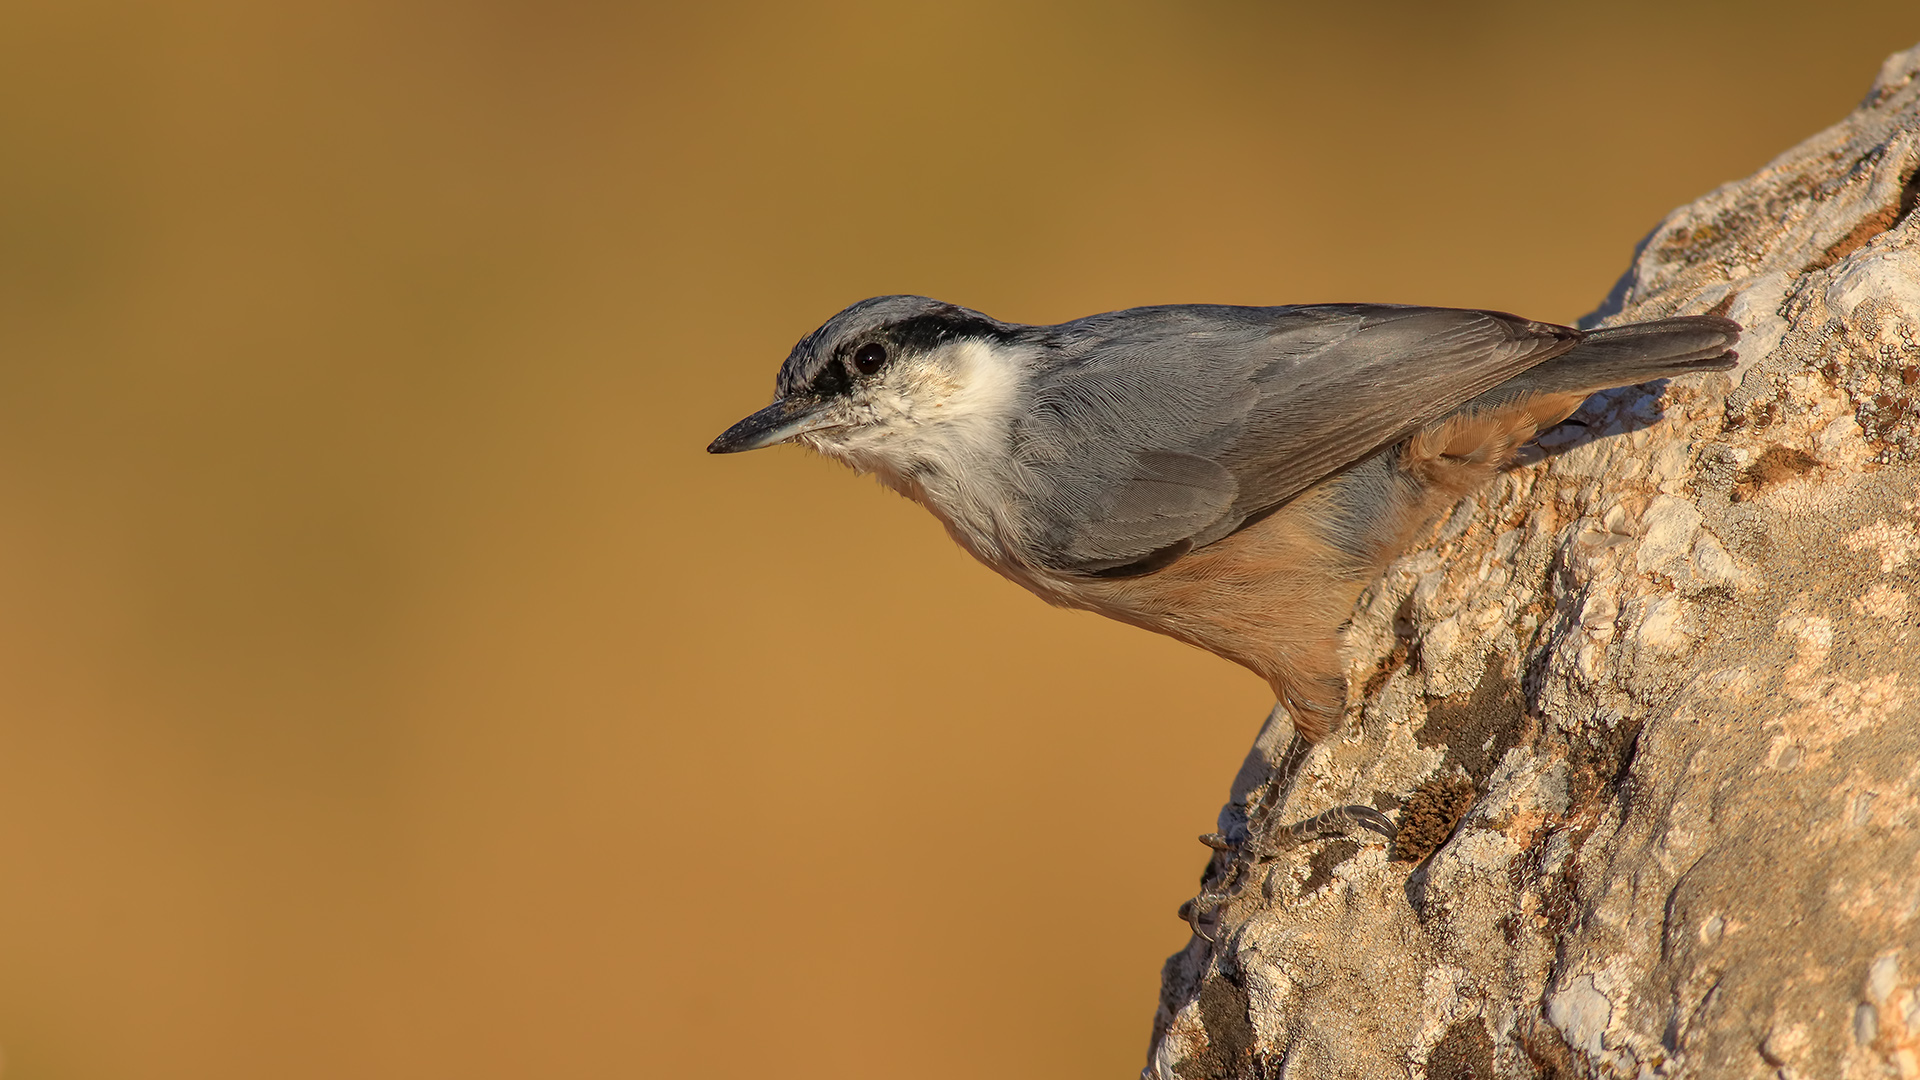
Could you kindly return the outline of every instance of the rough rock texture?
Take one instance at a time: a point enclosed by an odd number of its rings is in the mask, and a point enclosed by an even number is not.
[[[1406,809],[1398,841],[1317,840],[1230,869],[1239,893],[1167,968],[1146,1077],[1292,1077],[1920,1077],[1920,432],[1920,213],[1913,212],[1920,155],[1920,48],[1890,58],[1866,100],[1846,121],[1667,218],[1596,319],[1629,321],[1704,310],[1731,314],[1748,327],[1740,370],[1601,395],[1545,440],[1542,456],[1460,506],[1425,549],[1398,561],[1356,612],[1348,726],[1310,759],[1287,818],[1354,801]],[[1288,721],[1277,713],[1243,769],[1220,828],[1240,838]],[[1228,880],[1230,855],[1209,865],[1210,884]]]

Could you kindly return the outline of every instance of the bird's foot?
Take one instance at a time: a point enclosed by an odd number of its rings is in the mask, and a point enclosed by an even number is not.
[[[1301,840],[1321,838],[1349,833],[1356,827],[1374,832],[1390,841],[1396,836],[1397,826],[1389,817],[1372,807],[1361,805],[1348,805],[1332,808],[1285,827],[1282,833]]]
[[[1279,835],[1298,840],[1315,839],[1348,833],[1355,827],[1367,829],[1392,841],[1398,830],[1392,819],[1373,807],[1351,804],[1332,808],[1279,829]],[[1263,843],[1260,837],[1250,835],[1244,842],[1236,842],[1219,833],[1208,833],[1197,838],[1202,844],[1214,850],[1232,854],[1249,853],[1262,861],[1278,853],[1270,844]]]
[[[1264,892],[1270,889],[1269,877],[1256,869],[1303,842],[1351,833],[1354,828],[1366,829],[1392,840],[1398,830],[1393,821],[1378,810],[1361,804],[1335,807],[1295,823],[1276,827],[1274,821],[1291,795],[1296,778],[1313,746],[1297,730],[1275,763],[1266,783],[1250,794],[1229,830],[1200,836],[1200,842],[1218,852],[1202,881],[1202,892],[1180,906],[1180,915],[1200,938],[1214,940],[1206,924],[1217,925],[1219,913],[1242,892],[1246,881],[1259,878]]]
[[[1264,835],[1254,831],[1238,842],[1218,832],[1199,836],[1200,843],[1228,857],[1218,883],[1182,904],[1178,914],[1203,940],[1215,941],[1209,927],[1217,925],[1219,913],[1243,891],[1246,882],[1254,877],[1258,868],[1301,843],[1349,834],[1356,828],[1374,832],[1391,841],[1398,831],[1394,821],[1373,807],[1357,805],[1335,807]],[[1267,875],[1259,874],[1264,890]]]
[[[1237,840],[1220,833],[1209,833],[1199,837],[1200,842],[1218,853],[1202,880],[1202,892],[1181,904],[1178,913],[1196,935],[1210,942],[1215,940],[1209,926],[1217,924],[1219,914],[1241,891],[1243,879],[1253,868],[1277,855],[1279,851],[1257,834],[1250,833]]]

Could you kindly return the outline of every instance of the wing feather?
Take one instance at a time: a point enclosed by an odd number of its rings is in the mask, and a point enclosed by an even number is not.
[[[1032,559],[1041,567],[1085,573],[1117,572],[1137,563],[1155,570],[1182,552],[1220,540],[1249,518],[1282,505],[1318,482],[1407,437],[1480,394],[1575,346],[1580,332],[1494,312],[1373,305],[1324,305],[1288,308],[1237,308],[1193,305],[1121,312],[1031,331],[1055,355],[1069,359],[1036,384],[1033,402],[1015,430],[1016,447],[1035,483],[1028,514]]]

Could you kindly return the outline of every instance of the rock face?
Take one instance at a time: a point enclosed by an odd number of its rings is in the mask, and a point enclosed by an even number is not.
[[[1541,456],[1460,506],[1425,549],[1401,559],[1361,602],[1353,622],[1348,725],[1310,758],[1286,817],[1353,802],[1405,808],[1397,841],[1315,840],[1231,869],[1237,896],[1166,968],[1148,1078],[1920,1077],[1920,391],[1920,47],[1890,58],[1865,101],[1845,120],[1762,169],[1670,215],[1594,320],[1633,321],[1691,312],[1728,313],[1748,327],[1739,370],[1600,395],[1544,441]],[[1247,804],[1291,730],[1277,713],[1250,756],[1220,824],[1227,836],[1247,835]],[[1210,883],[1226,881],[1230,855],[1209,866]]]

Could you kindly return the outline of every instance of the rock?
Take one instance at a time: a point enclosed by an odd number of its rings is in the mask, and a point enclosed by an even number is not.
[[[1146,1074],[1152,1078],[1920,1077],[1920,261],[1920,47],[1892,57],[1855,113],[1748,177],[1675,212],[1653,233],[1593,323],[1726,312],[1748,327],[1738,371],[1604,393],[1542,442],[1544,459],[1512,471],[1438,526],[1431,545],[1400,560],[1361,601],[1352,628],[1348,725],[1309,760],[1287,814],[1298,818],[1345,802],[1407,807],[1400,848],[1368,838],[1302,843],[1254,868],[1212,932],[1169,960]],[[1248,759],[1220,824],[1230,834],[1290,730],[1278,713]]]

